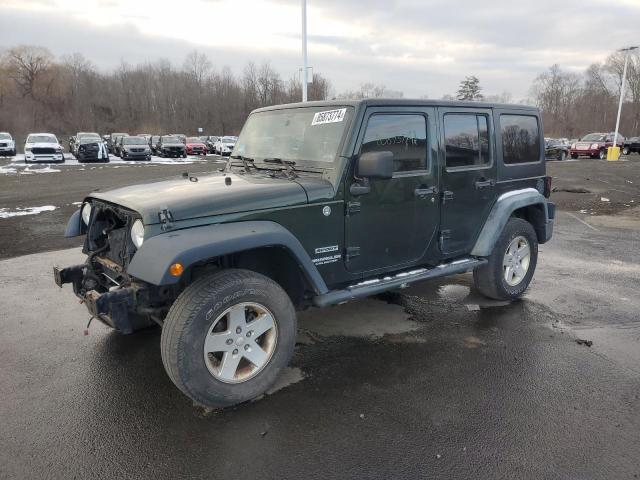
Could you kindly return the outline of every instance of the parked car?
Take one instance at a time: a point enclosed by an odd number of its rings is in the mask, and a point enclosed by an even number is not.
[[[214,145],[214,150],[216,154],[221,155],[230,155],[237,141],[238,137],[234,136],[224,136],[219,138]]]
[[[188,137],[185,142],[186,152],[189,155],[206,155],[207,149],[205,143],[198,137]]]
[[[114,137],[113,146],[113,152],[115,156],[121,157],[122,153],[121,151],[122,143],[123,138],[130,136],[127,134],[119,134]]]
[[[54,134],[46,133],[30,133],[27,137],[24,147],[25,157],[25,163],[43,162],[50,163],[61,163],[65,161],[64,158],[63,148]]]
[[[170,134],[170,136],[176,137],[183,143],[185,143],[187,138],[186,135],[177,133],[179,134],[173,133],[175,134]]]
[[[591,133],[581,138],[581,140],[571,145],[570,152],[571,158],[575,159],[581,156],[588,156],[592,158],[606,159],[607,155],[607,148],[613,146],[613,141],[614,133]],[[625,141],[623,136],[618,134],[616,145],[622,147]]]
[[[79,132],[75,135],[70,137],[69,142],[69,147],[70,151],[73,155],[77,157],[79,144],[88,140],[95,141],[102,141],[102,137],[98,134],[93,132]]]
[[[13,138],[10,133],[4,132],[0,132],[0,155],[7,156],[7,155],[12,156],[16,156],[16,146],[15,142]]]
[[[148,141],[149,146],[153,155],[157,155],[158,154],[157,147],[158,144],[160,139],[160,136],[151,136]]]
[[[124,160],[151,160],[151,150],[146,139],[142,136],[124,136],[121,140],[121,148],[120,146],[121,158]]]
[[[110,153],[115,155],[116,154],[115,147],[115,143],[118,136],[128,136],[128,133],[121,132],[119,133],[112,133],[109,135],[107,143],[109,152]]]
[[[623,146],[622,152],[625,156],[631,153],[640,153],[640,137],[632,137],[628,139],[626,139],[624,147]]]
[[[567,158],[569,154],[570,146],[565,143],[559,139],[545,139],[545,157],[548,159],[553,159],[563,161]]]
[[[186,158],[187,155],[185,145],[180,139],[179,137],[171,135],[161,136],[156,146],[157,154],[161,157],[181,157]]]
[[[207,149],[209,153],[215,153],[215,143],[221,138],[218,136],[208,136],[206,141],[205,142]]]
[[[297,331],[296,311],[312,306],[322,308],[404,287],[430,279],[472,271],[476,290],[491,298],[510,301],[521,297],[531,282],[538,261],[538,245],[551,239],[556,208],[549,200],[552,179],[545,174],[544,142],[539,111],[532,107],[485,103],[370,99],[366,100],[283,105],[258,109],[248,117],[226,170],[91,193],[68,221],[66,236],[85,236],[85,263],[53,271],[57,286],[69,283],[91,314],[124,334],[157,322],[162,325],[161,354],[167,373],[176,386],[196,403],[212,407],[224,407],[253,399],[270,389],[293,355]]]
[[[109,162],[109,158],[108,149],[102,137],[95,133],[80,132],[75,136],[74,145],[74,155],[78,161],[85,162],[95,161],[104,162]]]

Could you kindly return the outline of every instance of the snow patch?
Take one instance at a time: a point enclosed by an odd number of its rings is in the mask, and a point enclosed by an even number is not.
[[[16,208],[15,210],[11,210],[8,208],[0,208],[0,218],[7,218],[19,216],[35,215],[44,212],[49,211],[53,211],[59,207],[48,205],[44,206],[36,207]]]

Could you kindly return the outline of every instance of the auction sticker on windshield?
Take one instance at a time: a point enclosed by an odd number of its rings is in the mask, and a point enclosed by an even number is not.
[[[332,123],[341,122],[343,121],[346,113],[346,108],[320,112],[315,113],[312,122],[312,126],[316,125]]]

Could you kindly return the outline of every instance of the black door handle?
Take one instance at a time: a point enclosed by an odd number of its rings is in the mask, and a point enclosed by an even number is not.
[[[437,194],[437,190],[435,186],[427,188],[417,187],[414,191],[415,196],[422,197],[429,195]]]
[[[494,180],[490,179],[488,180],[479,180],[475,182],[475,185],[476,189],[480,189],[484,188],[493,187],[495,183]]]

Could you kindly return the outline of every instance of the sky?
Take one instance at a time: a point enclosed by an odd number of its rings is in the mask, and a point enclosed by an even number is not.
[[[461,79],[468,75],[478,76],[485,94],[512,93],[514,101],[525,98],[535,77],[556,62],[565,70],[580,72],[592,63],[604,61],[609,54],[621,47],[640,44],[640,0],[483,0],[308,0],[308,64],[331,81],[336,93],[357,89],[360,84],[368,82],[385,85],[390,90],[402,91],[405,97],[439,98],[445,94],[454,94]],[[123,62],[133,64],[166,58],[179,67],[189,52],[195,49],[208,55],[218,70],[227,65],[238,75],[248,61],[269,61],[285,80],[297,74],[301,65],[301,0],[51,0],[0,0],[0,49],[24,43],[45,46],[57,55],[80,52],[105,72]]]

